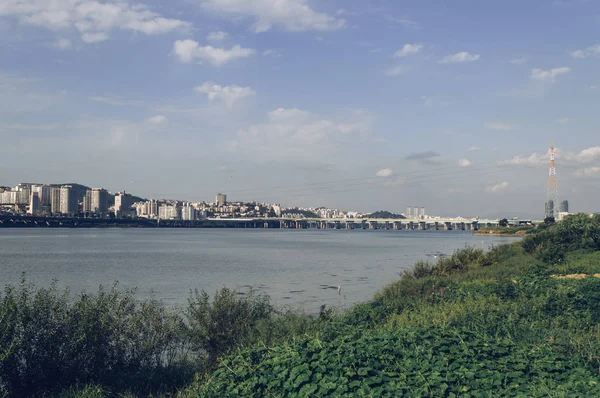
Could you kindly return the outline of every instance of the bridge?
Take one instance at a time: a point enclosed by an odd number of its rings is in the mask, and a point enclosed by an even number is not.
[[[74,228],[113,227],[164,228],[256,228],[279,229],[343,229],[352,230],[356,229],[371,230],[442,230],[475,231],[482,228],[498,226],[500,220],[488,220],[474,219],[468,220],[446,219],[346,219],[296,218],[210,218],[203,220],[188,221],[184,220],[154,220],[141,218],[131,219],[47,217],[31,216],[13,216],[5,215],[0,217],[0,227],[9,227]],[[518,225],[536,223],[538,221],[511,220],[508,225]]]
[[[371,219],[367,218],[361,219],[333,219],[311,218],[270,218],[250,219],[252,218],[230,219],[210,218],[206,221],[228,224],[233,224],[241,228],[268,228],[291,229],[344,229],[351,230],[355,229],[384,230],[451,230],[472,231],[488,227],[494,227],[499,225],[499,220],[463,219],[459,220],[455,219]],[[521,225],[533,222],[522,220],[511,220],[508,225]]]

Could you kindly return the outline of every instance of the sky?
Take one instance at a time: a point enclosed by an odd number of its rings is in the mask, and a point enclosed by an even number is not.
[[[218,191],[228,194],[228,200],[251,200],[280,203],[285,206],[323,206],[366,212],[384,209],[402,213],[407,206],[424,206],[430,215],[543,217],[551,142],[555,144],[560,201],[568,198],[572,212],[600,211],[600,2],[591,0],[463,1],[404,0],[400,1],[326,0],[0,0],[0,186],[25,182],[58,183],[71,182],[148,197],[211,202]]]

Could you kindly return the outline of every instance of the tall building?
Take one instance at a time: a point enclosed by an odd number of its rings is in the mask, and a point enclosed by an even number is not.
[[[51,187],[47,185],[37,184],[33,184],[31,187],[31,192],[34,193],[38,193],[39,200],[41,206],[50,206],[51,204]]]
[[[425,209],[426,208],[422,207],[420,209],[420,218],[424,218],[425,216]]]
[[[559,212],[564,213],[568,213],[569,211],[569,204],[568,200],[564,200],[560,203]]]
[[[419,217],[419,207],[417,206],[416,205],[413,209],[413,218],[418,219]]]
[[[40,210],[40,201],[38,192],[32,192],[30,196],[30,200],[29,205],[28,214],[33,215],[38,215]]]
[[[197,210],[188,203],[184,205],[181,209],[181,219],[184,220],[192,221],[197,220]]]
[[[124,216],[132,214],[133,197],[131,195],[124,192],[121,192],[115,195],[115,202],[114,206],[115,210],[115,214],[120,216]]]
[[[157,218],[159,214],[159,206],[157,201],[155,200],[150,200],[152,201],[148,202],[148,213],[151,218]]]
[[[554,214],[555,214],[554,209],[554,201],[552,200],[548,200],[546,203],[545,211],[546,217],[555,217]]]
[[[159,207],[159,219],[164,220],[175,220],[180,219],[180,213],[181,209],[178,206],[174,205],[163,205]]]
[[[412,212],[412,206],[407,206],[405,215],[409,218],[411,216]]]
[[[60,212],[60,187],[52,187],[51,190],[51,213],[55,214],[59,214]]]
[[[66,185],[60,187],[60,213],[65,214],[71,214],[78,213],[78,202],[76,193],[72,186]]]
[[[216,196],[216,201],[217,205],[223,206],[224,205],[227,203],[226,196],[225,194],[219,193]]]
[[[89,190],[90,194],[90,211],[97,214],[108,214],[108,206],[109,194],[107,190],[100,188],[94,188]]]

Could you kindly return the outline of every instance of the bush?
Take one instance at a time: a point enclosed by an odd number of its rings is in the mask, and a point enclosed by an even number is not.
[[[189,299],[186,315],[189,325],[189,336],[194,348],[207,354],[209,364],[214,365],[220,355],[238,347],[248,346],[256,342],[259,337],[257,330],[260,322],[269,320],[274,313],[274,309],[268,296],[264,295],[255,296],[251,290],[243,297],[236,291],[224,287],[217,291],[211,303],[210,297],[207,293],[195,290]]]
[[[533,234],[528,235],[523,241],[522,245],[527,252],[534,254],[543,261],[549,264],[555,264],[563,262],[567,253],[582,249],[587,250],[600,250],[600,216],[597,215],[590,217],[584,214],[569,215],[560,222],[544,226],[538,226]]]
[[[100,288],[97,294],[82,294],[74,300],[70,300],[68,290],[60,292],[54,283],[49,289],[36,289],[24,280],[18,288],[8,287],[0,304],[0,352],[2,356],[0,363],[0,391],[4,390],[12,396],[37,396],[43,393],[55,393],[77,383],[102,385],[116,391],[130,390],[136,392],[167,391],[187,383],[197,369],[191,365],[185,338],[185,326],[181,317],[154,300],[139,301],[134,298],[133,291],[121,291],[116,284],[109,292]]]

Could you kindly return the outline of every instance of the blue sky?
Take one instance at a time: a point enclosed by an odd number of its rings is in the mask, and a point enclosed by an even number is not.
[[[286,205],[328,206],[365,211],[384,209],[402,212],[407,205],[426,206],[431,214],[476,216],[507,214],[541,216],[545,194],[549,143],[556,141],[560,198],[569,199],[575,211],[599,211],[596,199],[600,193],[599,107],[600,103],[600,3],[582,0],[542,1],[477,1],[233,0],[111,1],[89,0],[1,0],[0,5],[0,168],[0,186],[32,181],[52,183],[70,181],[151,197],[212,201],[216,191],[226,191],[232,199],[276,201]]]

